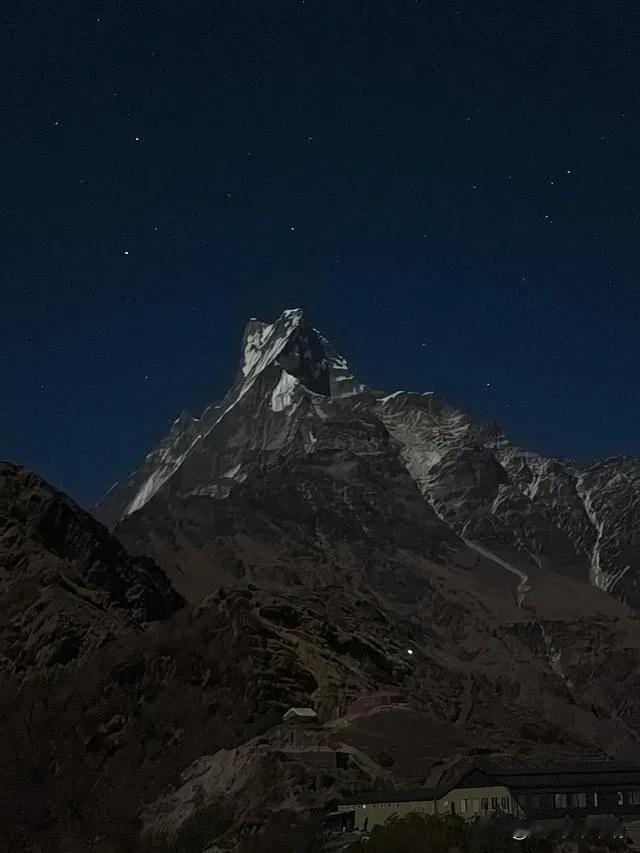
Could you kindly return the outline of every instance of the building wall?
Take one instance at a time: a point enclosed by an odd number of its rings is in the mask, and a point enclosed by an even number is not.
[[[468,820],[478,815],[486,815],[498,810],[511,813],[516,804],[512,800],[509,790],[503,786],[490,786],[492,787],[454,789],[441,799],[406,802],[392,802],[358,804],[340,807],[341,809],[354,811],[355,830],[360,830],[369,829],[384,823],[393,815],[404,817],[413,812],[431,815],[437,814],[442,815],[455,813]]]
[[[488,787],[459,788],[453,790],[437,801],[436,810],[438,814],[449,814],[454,813],[469,819],[477,815],[486,815],[490,813],[499,812],[513,814],[517,806],[512,798],[509,790],[503,786],[486,786]]]
[[[413,812],[435,815],[435,803],[432,799],[424,801],[356,804],[348,807],[354,810],[354,829],[361,830],[367,829],[371,829],[375,826],[383,824],[393,815],[404,817]]]
[[[589,785],[584,785],[582,791],[567,789],[559,785],[556,789],[546,790],[536,789],[516,792],[517,799],[522,809],[529,817],[544,816],[564,816],[568,814],[579,817],[591,814],[640,814],[640,788],[631,790],[627,789],[622,786],[618,789],[589,789]]]

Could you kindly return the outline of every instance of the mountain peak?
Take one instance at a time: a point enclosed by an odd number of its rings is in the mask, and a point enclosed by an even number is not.
[[[329,341],[306,321],[302,308],[286,309],[272,324],[251,317],[244,331],[240,365],[233,385],[222,400],[207,407],[198,419],[184,413],[175,420],[166,437],[146,457],[143,465],[124,482],[113,487],[99,507],[100,516],[109,524],[141,508],[161,489],[168,488],[180,494],[198,493],[225,497],[233,481],[242,482],[253,465],[268,454],[288,445],[307,409],[321,405],[321,398],[342,398],[361,394],[368,390],[350,372],[346,360],[335,351]],[[244,436],[245,442],[236,440],[238,435]]]
[[[253,318],[249,322],[246,327],[243,338],[243,358],[241,366],[242,375],[248,380],[256,377],[262,370],[276,359],[291,337],[303,320],[303,309],[286,309],[275,322],[269,324]]]

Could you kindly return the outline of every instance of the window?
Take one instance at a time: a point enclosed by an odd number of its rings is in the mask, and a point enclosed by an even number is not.
[[[492,810],[497,811],[498,809],[498,798],[496,797],[492,797],[491,800],[491,806]]]
[[[617,805],[621,806],[624,805],[624,796],[623,792],[619,791],[617,791]]]
[[[576,808],[587,808],[587,797],[586,793],[582,792],[577,792],[570,795],[570,803],[571,807]]]
[[[488,811],[489,807],[489,802],[488,798],[481,798],[481,801],[480,806],[482,811]]]
[[[467,812],[468,800],[464,798],[460,800],[460,811],[461,813],[465,813]]]
[[[559,793],[554,795],[554,807],[557,809],[563,809],[567,808],[568,802],[567,794],[563,793]]]
[[[593,795],[593,804],[596,808],[598,805],[598,793],[594,792]]]
[[[640,791],[628,791],[628,803],[634,805],[640,805]]]
[[[480,810],[480,800],[476,798],[472,799],[472,807],[473,813],[478,813]]]
[[[500,806],[503,812],[510,812],[510,797],[506,797],[502,796],[500,802]]]

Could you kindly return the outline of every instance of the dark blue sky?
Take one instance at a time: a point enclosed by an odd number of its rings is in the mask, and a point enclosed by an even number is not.
[[[434,389],[479,416],[496,418],[519,441],[542,452],[583,457],[640,452],[640,290],[639,12],[633,2],[397,2],[312,0],[228,2],[60,2],[55,5],[27,1],[3,22],[0,48],[1,150],[0,455],[33,467],[86,505],[138,463],[183,407],[196,412],[225,391],[235,370],[243,325],[250,315],[272,320],[285,307],[300,306],[347,356],[362,380],[387,389]]]

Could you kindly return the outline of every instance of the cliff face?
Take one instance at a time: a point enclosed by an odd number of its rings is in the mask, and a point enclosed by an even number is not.
[[[86,656],[122,631],[140,630],[144,624],[167,617],[183,604],[162,571],[148,557],[133,559],[107,530],[68,498],[35,475],[15,465],[1,463],[0,471],[0,667],[5,674],[18,674],[62,664]]]

